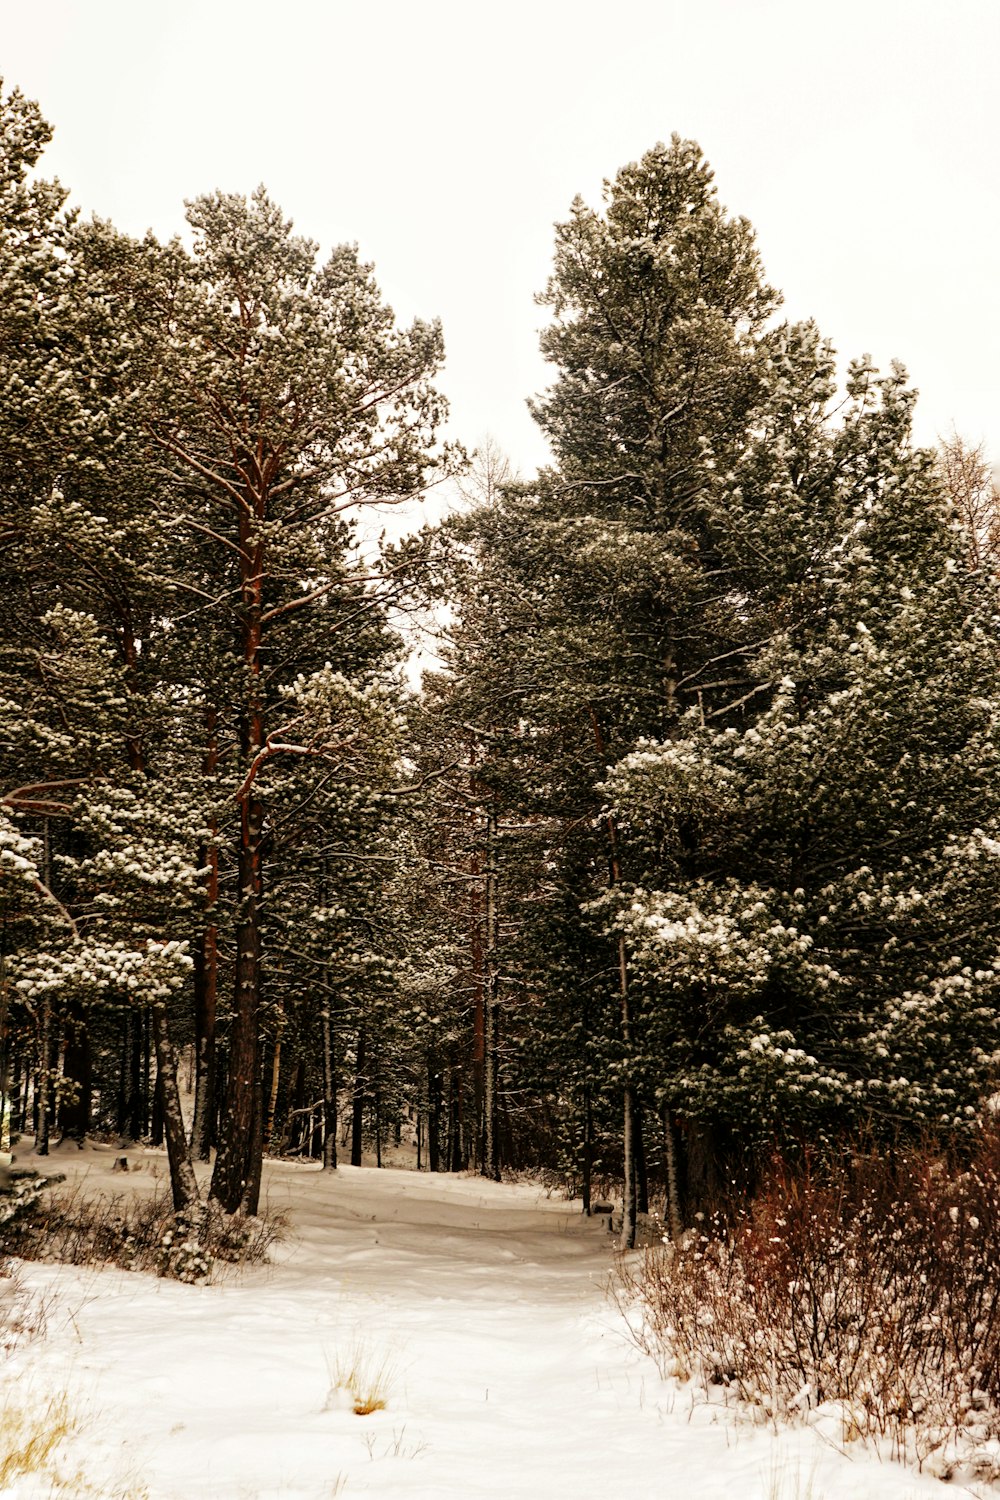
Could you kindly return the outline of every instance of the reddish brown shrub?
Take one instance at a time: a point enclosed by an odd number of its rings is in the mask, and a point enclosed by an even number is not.
[[[622,1262],[621,1294],[635,1339],[670,1374],[729,1388],[741,1399],[779,1419],[829,1402],[841,1403],[846,1433],[890,1438],[894,1451],[946,1472],[963,1456],[982,1474],[997,1470],[1000,1436],[1000,1138],[985,1136],[974,1160],[959,1169],[928,1152],[854,1153],[821,1168],[775,1164],[760,1194],[732,1217],[703,1221],[679,1243],[655,1247],[638,1263]]]

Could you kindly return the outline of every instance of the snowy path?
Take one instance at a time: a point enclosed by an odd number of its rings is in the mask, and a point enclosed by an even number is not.
[[[189,1287],[136,1275],[33,1266],[25,1271],[32,1285],[52,1296],[46,1338],[19,1352],[0,1374],[35,1392],[67,1391],[87,1423],[69,1450],[72,1461],[103,1494],[165,1500],[316,1500],[337,1494],[423,1500],[816,1500],[916,1500],[941,1486],[853,1450],[847,1458],[806,1430],[774,1436],[702,1405],[660,1381],[653,1366],[630,1347],[603,1290],[611,1264],[603,1227],[531,1188],[401,1171],[344,1168],[326,1178],[313,1168],[279,1164],[268,1168],[267,1191],[272,1206],[288,1209],[294,1230],[269,1266],[208,1287]],[[384,1368],[388,1382],[387,1409],[361,1417],[328,1397],[335,1369],[356,1361]],[[101,1181],[111,1162],[94,1153],[88,1170]],[[23,1487],[0,1492],[20,1497],[51,1491]]]

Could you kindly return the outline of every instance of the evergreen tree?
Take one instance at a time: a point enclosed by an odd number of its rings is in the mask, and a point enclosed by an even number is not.
[[[603,215],[576,201],[569,221],[558,226],[554,274],[542,299],[555,313],[541,347],[559,369],[557,381],[533,408],[557,460],[535,486],[511,491],[453,524],[458,541],[473,550],[462,611],[498,620],[479,633],[484,644],[457,671],[469,691],[481,680],[485,698],[501,703],[506,745],[493,755],[508,758],[504,784],[518,813],[545,822],[548,838],[546,892],[563,917],[535,949],[538,987],[589,954],[577,979],[598,1033],[605,1035],[614,1009],[616,1038],[598,1069],[610,1068],[624,1099],[625,1239],[631,1241],[641,1188],[635,1162],[641,1151],[634,1039],[635,1010],[622,943],[609,944],[587,913],[598,893],[628,877],[627,858],[613,818],[602,817],[598,787],[608,768],[645,735],[669,733],[685,703],[732,692],[741,670],[718,672],[718,660],[737,656],[746,631],[738,600],[725,585],[704,499],[711,466],[738,453],[760,392],[763,327],[776,299],[763,280],[749,224],[725,215],[697,146],[676,138],[620,172],[607,189]],[[577,1112],[586,1117],[595,1091],[594,1062],[580,1063]],[[559,960],[548,945],[554,930],[564,933],[570,946]]]
[[[441,352],[439,328],[417,322],[406,332],[397,330],[370,273],[350,247],[341,247],[318,269],[315,246],[297,236],[262,190],[251,201],[222,193],[195,202],[188,211],[196,242],[189,256],[177,244],[132,246],[95,230],[95,250],[121,300],[130,293],[134,312],[131,378],[144,391],[140,417],[164,471],[167,524],[200,545],[198,573],[172,579],[175,599],[226,623],[225,670],[213,710],[237,757],[226,766],[239,823],[233,831],[238,898],[227,1103],[211,1192],[226,1211],[255,1206],[263,1128],[260,1034],[264,875],[273,834],[268,785],[274,762],[295,758],[337,760],[354,741],[379,735],[378,672],[385,654],[378,602],[353,552],[345,513],[366,500],[399,498],[420,488],[430,471],[432,435],[442,407],[428,381]]]
[[[671,740],[641,745],[615,768],[607,790],[632,852],[633,882],[603,902],[627,947],[633,982],[645,995],[643,1048],[651,1087],[671,1113],[710,1130],[716,1167],[776,1140],[833,1139],[850,1126],[959,1132],[973,1120],[994,1070],[998,1044],[998,954],[993,918],[998,892],[997,671],[987,612],[963,565],[964,543],[943,502],[931,454],[911,448],[909,434],[913,395],[900,368],[881,380],[863,360],[850,370],[847,411],[836,421],[832,355],[807,324],[775,339],[766,416],[736,466],[716,477],[713,503],[719,553],[740,570],[742,607],[761,645],[746,668],[756,682],[755,711],[741,723],[690,711]]]

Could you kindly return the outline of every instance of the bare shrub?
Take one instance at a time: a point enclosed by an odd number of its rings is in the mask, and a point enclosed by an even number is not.
[[[960,1459],[991,1479],[1000,1469],[1000,1143],[993,1135],[963,1171],[915,1150],[887,1158],[866,1151],[819,1170],[776,1164],[758,1197],[727,1219],[705,1220],[679,1243],[650,1248],[639,1263],[622,1262],[619,1294],[636,1342],[656,1359],[663,1373],[722,1386],[777,1420],[825,1403],[841,1403],[845,1435],[890,1439],[893,1451],[946,1474]]]
[[[215,1263],[258,1264],[267,1260],[269,1248],[286,1230],[282,1216],[268,1212],[264,1217],[226,1216],[201,1210],[190,1216],[175,1213],[168,1195],[162,1190],[149,1197],[114,1195],[89,1196],[79,1188],[57,1189],[36,1199],[29,1210],[2,1227],[2,1251],[25,1259],[52,1261],[76,1265],[115,1265],[127,1270],[148,1271],[190,1282],[207,1279]]]

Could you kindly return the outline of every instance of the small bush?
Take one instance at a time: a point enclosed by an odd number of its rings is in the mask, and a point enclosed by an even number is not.
[[[1000,1141],[992,1137],[963,1171],[929,1155],[909,1151],[889,1159],[868,1152],[817,1171],[776,1166],[757,1199],[733,1216],[704,1221],[681,1242],[648,1250],[639,1266],[622,1263],[620,1291],[634,1337],[667,1374],[722,1386],[777,1420],[826,1403],[840,1403],[845,1437],[888,1438],[895,1453],[948,1475],[960,1461],[991,1480],[1000,1472]]]
[[[39,1207],[43,1193],[50,1185],[50,1180],[42,1176],[29,1175],[12,1177],[7,1187],[0,1192],[0,1244],[4,1241],[9,1231],[15,1230],[19,1222],[29,1219]]]
[[[162,1190],[149,1197],[87,1196],[79,1187],[37,1195],[28,1208],[0,1225],[0,1250],[9,1256],[79,1265],[115,1265],[127,1270],[150,1271],[190,1283],[208,1279],[216,1262],[256,1264],[266,1261],[269,1248],[284,1231],[284,1219],[271,1213],[265,1217],[226,1216],[199,1210],[192,1215],[175,1214],[168,1195]]]

